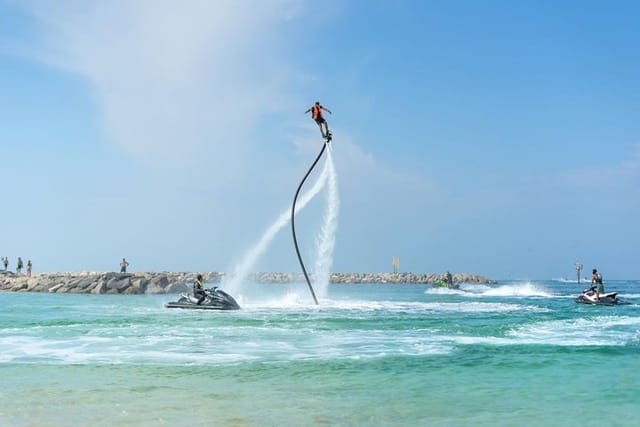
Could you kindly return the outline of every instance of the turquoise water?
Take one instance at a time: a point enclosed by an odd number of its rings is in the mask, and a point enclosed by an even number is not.
[[[234,313],[165,309],[162,304],[176,298],[170,295],[139,296],[20,293],[0,293],[0,426],[34,426],[281,425],[540,426],[606,425],[635,426],[640,415],[640,281],[609,281],[606,290],[616,290],[632,305],[603,307],[576,304],[573,299],[582,287],[576,283],[559,281],[503,282],[489,286],[467,285],[463,291],[439,290],[420,285],[331,285],[319,308],[311,304],[305,286],[254,285],[238,296],[243,309]]]

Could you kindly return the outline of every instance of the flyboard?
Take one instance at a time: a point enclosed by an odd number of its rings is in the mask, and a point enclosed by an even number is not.
[[[292,205],[291,214],[291,221],[292,233],[294,245],[299,262],[311,294],[316,305],[318,305],[318,301],[301,256],[297,240],[295,228],[295,209],[298,196],[306,180],[324,153],[327,145],[332,139],[332,134],[329,132],[323,136],[324,140],[321,150],[299,184],[295,193]]]

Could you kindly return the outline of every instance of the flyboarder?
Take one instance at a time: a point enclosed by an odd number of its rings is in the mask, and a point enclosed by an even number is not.
[[[332,135],[328,129],[328,125],[322,114],[322,110],[326,111],[330,114],[333,114],[330,110],[320,105],[317,101],[312,107],[305,111],[305,114],[310,112],[312,113],[312,117],[315,121],[319,127],[322,135],[328,142],[332,139]],[[325,128],[324,132],[322,127],[323,123]]]

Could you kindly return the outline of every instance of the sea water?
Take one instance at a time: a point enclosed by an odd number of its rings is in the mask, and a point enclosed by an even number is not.
[[[403,425],[412,426],[636,426],[640,417],[640,281],[607,281],[607,290],[617,290],[630,305],[608,307],[577,304],[574,299],[584,285],[554,281],[502,281],[495,285],[464,285],[462,290],[434,289],[427,285],[330,285],[319,306],[313,305],[304,285],[245,285],[256,292],[241,298],[242,310],[225,312],[167,309],[163,304],[177,297],[173,295],[90,295],[27,293],[0,293],[0,426],[156,426],[160,425],[301,426]]]

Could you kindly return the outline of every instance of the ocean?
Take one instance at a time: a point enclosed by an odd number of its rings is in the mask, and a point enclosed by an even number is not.
[[[242,310],[225,312],[167,309],[163,304],[176,299],[176,295],[97,295],[0,292],[0,426],[355,426],[636,426],[640,417],[640,281],[607,281],[604,286],[632,304],[610,307],[575,304],[574,299],[585,285],[563,280],[526,281],[501,281],[494,285],[464,285],[462,290],[435,289],[428,285],[330,285],[319,306],[313,304],[305,285],[244,285],[244,294],[236,295]]]

